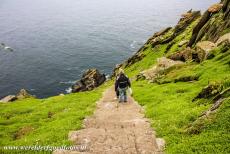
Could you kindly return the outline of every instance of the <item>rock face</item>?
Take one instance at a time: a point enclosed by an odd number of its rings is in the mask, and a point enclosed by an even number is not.
[[[167,57],[170,59],[175,61],[179,61],[177,60],[185,62],[186,61],[193,61],[198,62],[202,61],[205,54],[203,51],[198,52],[190,48],[187,48],[183,50],[176,53],[174,53],[171,55]]]
[[[216,42],[226,29],[230,28],[230,0],[222,0],[222,4],[215,4],[210,7],[203,15],[201,19],[194,29],[193,28],[193,33],[188,44],[189,47],[192,47],[193,45],[201,40],[206,40],[214,42]],[[220,11],[224,12],[220,15],[214,16],[215,12],[216,13]]]
[[[1,103],[6,103],[14,101],[17,99],[15,95],[9,95],[5,97],[0,100]]]
[[[21,89],[17,95],[16,94],[17,99],[23,99],[33,97],[33,96],[28,93],[25,89]]]
[[[157,65],[156,65],[151,68],[140,73],[137,78],[142,78],[142,77],[148,80],[153,80],[159,76],[161,71],[162,71],[171,67],[178,64],[182,64],[184,63],[180,61],[176,61],[163,57],[162,58],[158,58],[157,61]]]
[[[226,43],[230,44],[230,33],[228,33],[222,36],[217,40],[216,45],[218,46],[225,42],[228,42]]]
[[[184,40],[180,42],[179,42],[178,46],[181,47],[188,43],[188,40]]]
[[[201,57],[202,56],[201,58],[200,56],[200,61],[202,61],[208,59],[210,57],[212,57],[210,51],[214,49],[215,47],[216,49],[216,44],[212,42],[208,41],[201,41],[203,42],[199,42],[195,45],[197,46],[195,47],[197,52],[200,53],[202,53]]]
[[[193,101],[197,99],[204,98],[209,98],[218,94],[222,89],[222,85],[217,83],[213,83],[215,84],[210,84],[203,88],[199,94],[193,99]]]
[[[216,13],[220,11],[223,6],[223,4],[222,4],[216,3],[218,4],[214,4],[208,8],[208,11],[211,13]]]
[[[30,95],[25,89],[21,89],[16,96],[14,95],[9,95],[0,100],[0,102],[5,103],[12,102],[19,99],[23,99],[33,97],[35,96]]]
[[[83,74],[81,79],[75,83],[72,87],[72,92],[79,92],[92,90],[97,87],[101,85],[101,84],[105,82],[106,78],[104,74],[102,74],[96,69],[90,69],[88,70]]]

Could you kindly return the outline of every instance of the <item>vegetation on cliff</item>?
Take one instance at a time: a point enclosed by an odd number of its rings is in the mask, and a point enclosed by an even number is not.
[[[140,104],[144,106],[146,113],[146,117],[152,119],[152,127],[156,129],[157,135],[165,139],[167,143],[165,153],[230,153],[230,125],[229,121],[230,117],[230,110],[229,106],[230,100],[230,44],[229,40],[230,22],[230,1],[226,0],[221,4],[215,4],[224,8],[218,9],[210,13],[208,19],[204,19],[206,15],[205,14],[201,17],[193,19],[178,35],[173,37],[169,42],[164,40],[171,38],[177,27],[172,28],[160,36],[155,34],[136,54],[119,67],[124,67],[130,76],[133,77],[133,85],[134,97]],[[185,62],[183,64],[177,65],[161,70],[156,74],[156,66],[159,67],[159,57],[167,57]],[[150,79],[143,75],[144,70],[154,71],[155,78]],[[132,62],[132,58],[141,57],[141,60]],[[219,44],[218,40],[222,40],[222,44]],[[219,39],[222,35],[226,35],[220,39]],[[225,42],[221,39],[225,37]],[[162,39],[156,43],[157,39]],[[179,21],[178,25],[183,24]],[[191,48],[187,48],[188,44]],[[180,21],[183,21],[183,17]]]
[[[166,153],[230,153],[230,91],[230,41],[229,37],[230,27],[230,0],[223,0],[221,3],[211,7],[201,16],[199,11],[189,11],[183,15],[176,27],[166,29],[153,35],[137,53],[126,61],[118,66],[115,71],[122,66],[128,75],[132,78],[134,97],[145,109],[145,114],[152,122],[152,126],[156,131],[158,136],[166,140]],[[36,144],[43,145],[56,145],[71,144],[68,140],[67,136],[69,131],[81,128],[82,121],[85,117],[93,112],[97,99],[98,101],[104,89],[111,85],[111,81],[93,91],[53,97],[41,100],[32,98],[17,101],[10,104],[0,104],[1,113],[0,114],[0,145],[32,145]],[[166,64],[160,64],[158,58],[167,57],[168,59],[182,62],[166,68]],[[148,79],[143,71],[149,71],[152,75]]]

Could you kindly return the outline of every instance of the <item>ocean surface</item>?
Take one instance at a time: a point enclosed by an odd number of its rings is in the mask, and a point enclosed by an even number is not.
[[[175,25],[180,17],[181,14],[190,9],[205,11],[211,4],[218,2],[217,0],[0,0],[0,42],[14,49],[13,53],[6,50],[0,49],[0,98],[9,94],[14,94],[19,90],[23,88],[27,89],[30,93],[35,95],[40,98],[56,95],[62,93],[66,93],[66,91],[75,81],[79,79],[84,71],[89,68],[98,68],[102,73],[110,74],[115,65],[122,62],[129,57],[143,45],[148,38],[156,32],[166,27]]]

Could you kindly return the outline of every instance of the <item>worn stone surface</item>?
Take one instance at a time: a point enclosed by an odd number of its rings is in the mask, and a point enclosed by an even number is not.
[[[99,70],[95,69],[90,69],[86,71],[82,76],[81,80],[77,81],[72,87],[72,92],[76,92],[92,90],[97,87],[101,85],[106,79],[105,75],[100,73]]]
[[[85,119],[84,124],[84,129],[77,131],[71,131],[69,134],[69,139],[76,145],[83,145],[87,147],[87,150],[83,151],[84,153],[101,154],[152,154],[160,154],[163,148],[165,143],[163,139],[156,140],[155,133],[152,129],[148,120],[149,119],[144,118],[144,114],[142,112],[143,109],[130,97],[128,99],[128,103],[119,103],[114,99],[115,95],[114,89],[110,88],[105,92],[103,97],[98,103],[96,111],[92,117]],[[63,153],[57,151],[53,154],[71,154],[71,151]]]

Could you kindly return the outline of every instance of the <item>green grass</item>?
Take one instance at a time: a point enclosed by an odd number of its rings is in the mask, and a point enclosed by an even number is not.
[[[216,57],[210,60],[207,60],[200,64],[194,63],[186,63],[179,67],[169,70],[163,78],[165,80],[172,81],[169,83],[164,84],[150,83],[147,81],[134,81],[133,84],[134,97],[140,104],[144,106],[146,113],[146,117],[152,120],[152,127],[156,129],[157,136],[165,139],[167,143],[166,153],[173,153],[177,154],[190,153],[230,153],[230,132],[229,117],[230,110],[229,106],[230,100],[226,100],[216,114],[206,121],[202,121],[202,125],[201,129],[197,124],[194,129],[199,129],[200,133],[198,134],[192,134],[186,131],[188,126],[195,121],[202,112],[211,107],[210,99],[202,99],[195,102],[192,101],[195,96],[201,91],[203,87],[213,82],[222,83],[226,85],[225,88],[229,87],[230,79],[230,68],[226,61],[229,57],[229,51],[222,53],[219,49],[216,53]],[[184,76],[192,76],[194,75],[199,76],[199,80],[191,82],[174,82],[175,80]]]
[[[144,52],[145,56],[146,55],[142,60],[137,62],[130,66],[131,67],[126,68],[126,74],[127,72],[128,76],[133,77],[138,74],[138,73],[147,69],[151,67],[155,64],[156,64],[157,60],[157,58],[159,58],[163,56],[164,54],[165,48],[166,50],[167,45],[159,45],[153,48],[152,49],[150,45],[149,45],[147,49]]]
[[[161,75],[154,84],[144,80],[132,82],[134,97],[145,109],[145,116],[151,120],[152,127],[156,130],[157,136],[165,139],[167,142],[165,152],[171,154],[188,154],[192,153],[211,154],[224,154],[230,153],[230,101],[229,94],[225,95],[226,99],[218,110],[205,119],[198,119],[202,112],[210,108],[212,104],[212,98],[205,98],[192,101],[204,87],[210,84],[218,84],[222,86],[222,90],[230,87],[230,47],[222,46],[210,52],[214,54],[214,58],[199,63],[188,62],[163,71]],[[110,85],[111,87],[113,80],[92,91],[53,97],[45,99],[34,99],[32,98],[18,101],[8,104],[0,104],[0,146],[11,145],[19,146],[24,145],[59,146],[72,144],[68,139],[68,131],[81,129],[83,120],[87,116],[91,115],[95,109],[96,102],[102,96],[102,92]],[[152,48],[151,44],[147,44],[147,50],[141,51],[146,57],[126,68],[125,71],[129,77],[133,78],[141,72],[154,66],[157,62],[157,58],[165,56],[181,50],[186,47],[177,47],[182,40],[188,40],[191,36],[192,30],[198,21],[196,20],[181,34],[174,39],[171,47],[166,51],[169,44],[157,45]],[[166,38],[172,35],[174,29],[172,29],[161,37]],[[221,19],[217,13],[210,22],[214,22]],[[188,77],[195,80],[188,82],[181,80]],[[225,29],[222,34],[229,32],[229,29]],[[0,151],[0,153],[7,153],[7,151]],[[25,151],[20,152],[25,154]]]
[[[199,99],[195,101],[192,101],[204,87],[210,84],[219,84],[223,86],[222,90],[230,87],[230,51],[228,46],[221,46],[210,53],[214,54],[214,58],[202,62],[201,64],[190,62],[170,68],[162,72],[163,75],[159,78],[157,83],[151,83],[145,80],[137,81],[132,82],[134,97],[145,109],[145,114],[147,118],[151,119],[152,127],[156,130],[157,136],[165,139],[167,144],[166,145],[165,153],[174,154],[188,154],[192,153],[211,154],[224,154],[230,153],[230,125],[229,121],[230,117],[230,101],[229,94],[226,95],[227,98],[217,112],[211,115],[206,119],[196,121],[200,115],[211,107],[212,103],[212,98],[206,99]],[[145,57],[140,61],[126,68],[126,73],[132,78],[139,74],[140,72],[152,67],[156,64],[158,58],[168,55],[181,50],[178,46],[178,43],[183,40],[188,39],[191,37],[192,28],[194,27],[198,20],[192,23],[185,31],[173,40],[174,43],[168,51],[165,50],[169,44],[159,45],[153,48],[152,49],[150,44],[148,49],[144,51]],[[179,81],[186,77],[196,77],[199,79],[189,82],[181,82]]]
[[[0,146],[21,146],[25,145],[30,146],[34,145],[47,146],[47,145],[52,146],[70,145],[72,144],[68,139],[68,135],[69,131],[73,130],[77,130],[81,129],[83,120],[87,116],[92,114],[95,108],[96,104],[95,102],[100,99],[105,88],[111,85],[111,81],[98,88],[92,91],[70,94],[63,96],[58,96],[52,97],[45,99],[37,99],[31,98],[13,102],[13,103],[4,104],[0,103]]]

